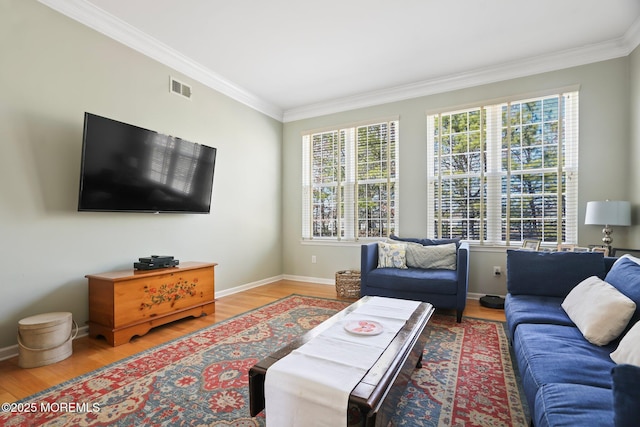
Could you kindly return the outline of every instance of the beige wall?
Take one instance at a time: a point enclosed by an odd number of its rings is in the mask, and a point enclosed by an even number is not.
[[[629,197],[629,182],[630,164],[628,160],[629,144],[629,58],[622,58],[589,65],[446,93],[288,123],[284,125],[283,215],[284,273],[293,276],[330,278],[340,269],[359,267],[359,245],[318,245],[301,243],[300,234],[301,191],[300,184],[301,132],[305,130],[393,115],[400,116],[400,236],[426,237],[426,128],[425,111],[451,107],[503,97],[580,84],[580,127],[579,244],[585,245],[598,243],[601,236],[599,227],[584,225],[584,208],[588,200],[620,199]],[[490,249],[473,247],[470,260],[471,266],[470,292],[480,294],[506,294],[505,275],[493,277],[492,266],[496,265],[505,268],[505,248]],[[627,245],[626,233],[616,229],[615,242]],[[311,264],[311,255],[316,255],[317,264]]]
[[[88,318],[86,274],[129,268],[140,257],[155,254],[170,254],[182,261],[217,261],[216,286],[218,291],[279,276],[282,272],[281,247],[281,163],[282,124],[191,80],[144,56],[32,0],[0,0],[0,287],[4,294],[0,301],[0,349],[15,344],[17,321],[24,317],[50,311],[70,311],[81,326]],[[83,115],[85,111],[109,117],[218,148],[211,215],[168,215],[76,212],[82,138]],[[169,74],[193,85],[192,101],[168,93]]]

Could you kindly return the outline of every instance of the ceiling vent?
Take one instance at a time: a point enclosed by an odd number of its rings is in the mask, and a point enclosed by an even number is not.
[[[191,99],[192,91],[190,86],[177,80],[170,76],[170,92],[179,95],[188,99]]]

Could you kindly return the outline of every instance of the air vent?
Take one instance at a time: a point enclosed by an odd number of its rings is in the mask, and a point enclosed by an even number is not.
[[[188,99],[190,99],[192,94],[191,87],[177,80],[170,76],[170,92],[179,95]]]

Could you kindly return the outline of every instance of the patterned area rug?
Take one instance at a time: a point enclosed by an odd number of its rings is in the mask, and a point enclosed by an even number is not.
[[[253,364],[315,326],[349,304],[341,301],[294,295],[149,350],[44,391],[14,404],[14,412],[0,412],[0,426],[101,426],[106,425],[129,426],[264,426],[264,412],[254,419],[249,416],[248,371]],[[513,367],[508,343],[502,323],[465,318],[461,324],[456,324],[454,316],[436,315],[430,320],[431,334],[424,354],[423,367],[415,371],[397,410],[393,425],[403,426],[527,426],[528,415]]]

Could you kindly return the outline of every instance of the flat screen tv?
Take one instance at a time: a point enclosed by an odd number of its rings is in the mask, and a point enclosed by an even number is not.
[[[78,211],[138,212],[167,213],[210,213],[216,155],[217,149],[89,113],[85,113],[79,194]]]

